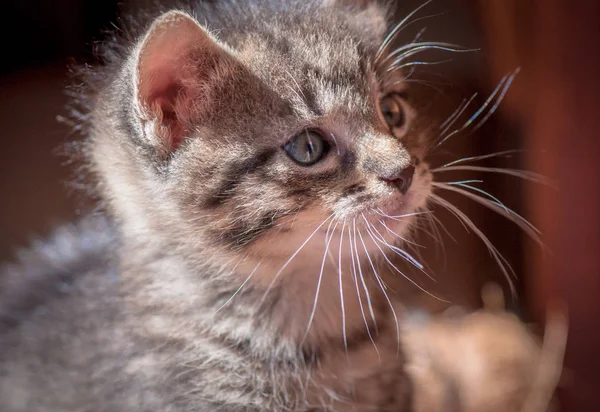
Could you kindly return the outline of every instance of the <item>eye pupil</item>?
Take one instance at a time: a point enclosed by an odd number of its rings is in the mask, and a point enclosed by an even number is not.
[[[313,165],[322,159],[328,150],[328,146],[326,142],[318,132],[306,130],[296,136],[284,145],[284,149],[290,158],[300,165],[305,166]]]

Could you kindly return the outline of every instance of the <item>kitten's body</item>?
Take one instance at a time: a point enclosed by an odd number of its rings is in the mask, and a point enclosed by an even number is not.
[[[89,218],[76,227],[60,231],[52,241],[26,252],[20,264],[6,267],[0,278],[0,399],[3,412],[103,411],[410,411],[412,388],[405,371],[399,335],[404,310],[398,297],[412,285],[398,274],[398,237],[408,235],[414,212],[424,208],[431,189],[431,174],[424,160],[424,134],[415,112],[402,101],[406,118],[382,115],[381,99],[406,92],[399,69],[384,58],[385,12],[376,5],[353,10],[332,2],[287,4],[265,1],[194,2],[186,12],[167,13],[132,38],[108,44],[108,66],[97,74],[85,99],[92,107],[84,116],[90,131],[83,150],[112,218]],[[312,164],[301,164],[287,145],[315,131],[331,148]]]
[[[259,166],[260,150],[243,141],[222,149],[207,142],[202,150],[214,150],[216,163],[201,170],[185,169],[190,157],[151,160],[152,142],[140,142],[140,130],[133,125],[135,92],[128,80],[134,67],[131,54],[123,54],[105,70],[110,73],[94,98],[91,138],[86,149],[119,225],[108,231],[110,224],[96,221],[57,235],[55,241],[40,246],[19,266],[10,266],[5,274],[0,307],[4,327],[0,340],[0,396],[5,411],[157,411],[404,410],[410,403],[410,387],[402,369],[395,315],[385,300],[373,279],[368,279],[378,330],[374,345],[365,330],[366,297],[360,305],[355,297],[345,298],[344,314],[340,309],[336,263],[326,261],[321,289],[322,298],[309,331],[308,325],[323,252],[323,241],[299,255],[280,282],[268,287],[281,266],[312,231],[282,220],[276,241],[289,243],[289,249],[278,250],[274,241],[257,235],[272,229],[264,225],[265,216],[248,216],[240,228],[231,225],[229,194],[236,187],[225,180],[240,179]],[[211,133],[222,136],[263,130],[274,114],[290,117],[301,103],[284,101],[279,96],[306,98],[305,119],[321,117],[328,103],[323,93],[340,87],[341,107],[359,103],[360,87],[368,87],[359,62],[379,44],[384,30],[381,10],[372,8],[359,15],[356,10],[322,8],[318,5],[290,6],[266,2],[260,8],[234,3],[218,7],[196,2],[191,11],[244,61],[244,66],[259,71],[238,79],[231,97],[222,99],[233,105],[238,94],[257,101],[233,108],[221,105],[213,110],[230,111],[228,124],[210,123]],[[201,214],[191,199],[181,199],[191,210],[175,209],[168,196],[194,195],[194,187],[202,183],[225,208],[213,207],[213,215]],[[247,199],[250,209],[283,208],[245,193],[233,200]],[[237,295],[236,290],[259,261],[264,261],[259,274]],[[288,209],[308,215],[307,221],[324,220],[317,214],[310,218],[296,195]],[[160,179],[167,173],[177,174],[176,185],[189,185],[188,190],[172,191],[173,183]],[[347,129],[364,129],[360,122],[341,112]],[[248,244],[251,257],[241,263],[236,250]],[[194,230],[205,231],[198,241],[186,243]],[[261,190],[282,190],[260,179]],[[344,289],[351,292],[355,286],[344,279]],[[304,191],[301,181],[286,181]],[[287,127],[271,124],[279,133]],[[187,219],[201,222],[191,227]],[[164,200],[152,203],[148,196]],[[84,244],[86,253],[77,253]]]

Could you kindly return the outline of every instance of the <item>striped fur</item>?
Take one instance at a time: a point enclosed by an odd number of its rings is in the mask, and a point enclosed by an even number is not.
[[[411,189],[404,196],[381,179],[407,167],[420,153],[423,131],[416,128],[416,112],[407,106],[408,128],[391,133],[381,121],[377,102],[387,92],[405,90],[400,77],[381,79],[375,56],[387,31],[387,9],[374,4],[353,7],[330,1],[229,0],[196,2],[176,8],[193,18],[214,41],[216,53],[196,96],[176,110],[188,116],[184,140],[175,148],[162,138],[158,117],[142,117],[136,79],[139,56],[157,12],[130,25],[130,34],[105,45],[106,66],[90,73],[83,102],[88,108],[81,117],[89,129],[83,151],[90,171],[97,179],[97,190],[107,203],[114,240],[96,248],[92,257],[80,253],[69,277],[69,289],[59,298],[36,299],[27,311],[0,304],[0,320],[12,323],[17,312],[20,320],[0,338],[0,397],[6,412],[27,411],[400,411],[409,410],[412,387],[404,372],[397,332],[403,309],[396,295],[389,299],[381,282],[406,289],[386,264],[377,239],[396,245],[398,235],[408,236],[413,218],[386,218],[379,214],[412,214],[425,206],[432,181],[425,162],[419,161]],[[335,143],[325,159],[313,167],[299,167],[286,156],[281,146],[308,127],[326,130]],[[67,252],[51,242],[43,246],[51,262],[63,261]],[[74,246],[99,230],[85,226],[67,237]],[[5,270],[13,275],[24,269],[17,265]]]

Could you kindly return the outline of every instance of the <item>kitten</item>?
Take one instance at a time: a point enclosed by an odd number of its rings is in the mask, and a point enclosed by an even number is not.
[[[413,259],[395,244],[409,234],[419,211],[424,210],[432,189],[432,173],[424,159],[430,127],[411,105],[412,97],[399,67],[417,46],[390,51],[386,9],[374,4],[354,8],[334,2],[232,1],[196,2],[153,18],[136,34],[106,44],[106,66],[89,76],[88,111],[83,117],[89,129],[83,151],[108,210],[107,217],[90,217],[73,226],[60,229],[51,240],[22,253],[20,263],[6,267],[0,279],[0,397],[3,411],[405,411],[411,409],[413,388],[404,366],[399,329],[406,312],[394,291],[412,286],[398,273],[398,259]]]

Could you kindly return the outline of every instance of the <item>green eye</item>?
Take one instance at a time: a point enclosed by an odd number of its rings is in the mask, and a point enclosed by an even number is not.
[[[329,147],[328,143],[324,140],[320,134],[314,131],[305,130],[284,145],[284,149],[290,158],[300,165],[305,166],[310,166],[321,160],[328,151]]]
[[[404,110],[401,102],[401,98],[398,94],[394,93],[385,96],[381,99],[380,104],[380,110],[384,120],[390,128],[398,128],[403,126],[406,122],[406,118]]]

